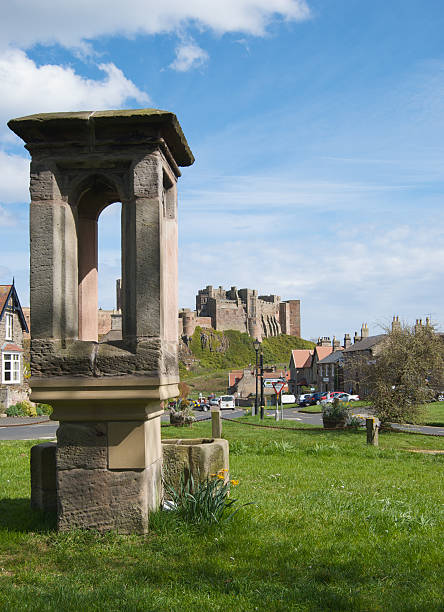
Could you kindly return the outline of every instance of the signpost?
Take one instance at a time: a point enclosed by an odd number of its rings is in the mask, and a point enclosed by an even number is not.
[[[264,386],[265,388],[269,388],[274,387],[274,384],[282,382],[282,379],[280,378],[266,378],[268,379],[264,379]],[[284,385],[286,384],[285,382]]]
[[[279,419],[279,408],[278,406],[279,398],[281,398],[281,420],[283,420],[283,413],[282,398],[281,393],[286,384],[285,380],[280,379],[273,382],[272,381],[272,385],[276,394],[276,409],[275,418],[277,422]]]

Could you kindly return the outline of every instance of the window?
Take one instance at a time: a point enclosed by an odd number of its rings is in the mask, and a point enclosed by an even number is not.
[[[3,353],[2,358],[2,383],[6,384],[21,383],[20,368],[20,353]]]
[[[5,318],[5,340],[13,340],[13,314],[11,313],[6,313]]]

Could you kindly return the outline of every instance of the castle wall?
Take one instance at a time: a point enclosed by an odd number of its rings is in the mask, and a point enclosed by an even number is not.
[[[213,325],[215,329],[225,331],[223,330],[233,329],[241,332],[248,333],[247,318],[243,304],[236,301],[221,300],[219,301],[215,301],[214,308],[214,317],[212,317]]]
[[[257,290],[231,288],[225,291],[221,286],[216,289],[209,285],[205,289],[199,290],[196,300],[196,315],[211,318],[213,328],[219,330],[234,329],[246,333],[255,338],[275,336],[285,333],[300,336],[300,300],[292,300],[282,303],[280,297],[276,295],[264,295],[258,296]]]

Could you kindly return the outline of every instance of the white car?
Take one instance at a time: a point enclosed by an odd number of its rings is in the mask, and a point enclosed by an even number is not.
[[[226,409],[236,410],[235,409],[235,397],[232,395],[225,395],[220,397],[219,405],[221,410]]]
[[[359,395],[356,394],[342,393],[341,394],[336,396],[340,401],[344,401],[348,402],[355,401],[359,401],[360,399]]]

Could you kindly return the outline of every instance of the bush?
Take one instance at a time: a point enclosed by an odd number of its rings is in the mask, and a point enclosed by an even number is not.
[[[50,415],[52,414],[53,410],[52,406],[48,404],[41,403],[37,403],[39,404],[36,404],[36,410],[37,416]]]
[[[349,411],[350,405],[346,402],[340,402],[336,397],[332,403],[327,403],[323,405],[322,410],[322,416],[330,419],[339,421],[344,419],[348,419],[349,415]]]
[[[9,406],[6,411],[7,416],[29,416],[33,417],[37,416],[36,407],[30,402],[25,400],[14,405]]]

